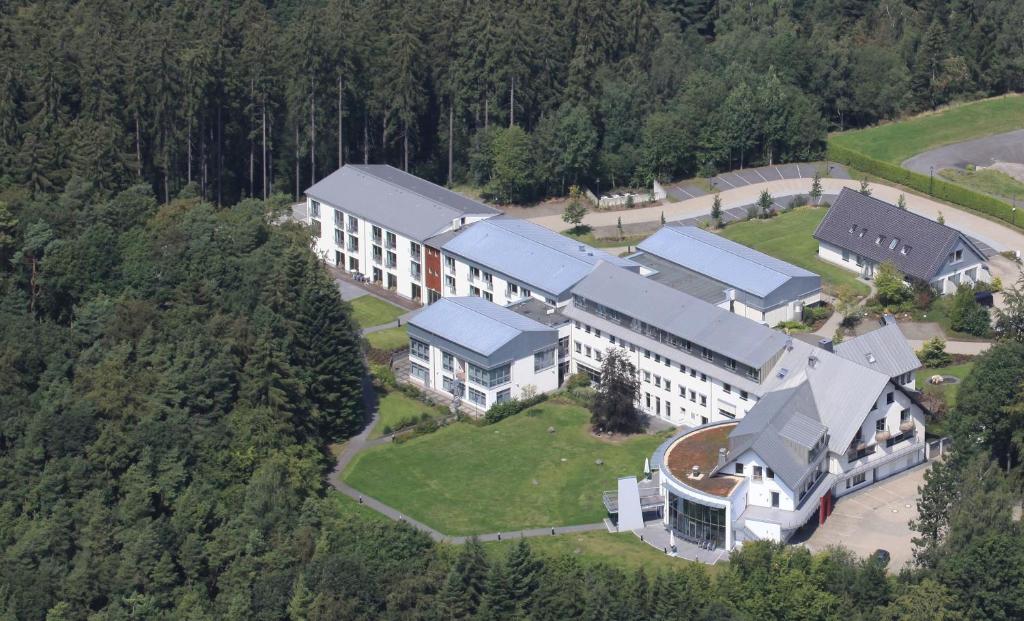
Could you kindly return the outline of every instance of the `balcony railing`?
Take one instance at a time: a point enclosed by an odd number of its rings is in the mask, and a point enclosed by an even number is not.
[[[358,244],[354,244],[350,243],[348,244],[347,244],[346,248],[348,252],[358,252],[359,248],[358,249]]]
[[[421,278],[421,271],[417,269],[410,269],[410,275],[413,279],[418,280],[422,279]]]
[[[397,261],[395,260],[388,259],[385,263],[385,267],[391,269],[395,268],[397,265]]]
[[[397,242],[396,240],[392,238],[388,238],[385,245],[387,249],[392,249],[392,250],[397,248]]]
[[[346,231],[349,233],[356,234],[358,231],[358,225],[355,223],[350,222],[347,224]]]
[[[374,254],[372,257],[372,261],[376,264],[381,264],[384,258],[380,255]]]

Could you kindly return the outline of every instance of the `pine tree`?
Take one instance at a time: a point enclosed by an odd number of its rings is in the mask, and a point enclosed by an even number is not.
[[[764,218],[770,217],[772,211],[774,199],[767,190],[763,190],[760,195],[756,204],[759,217]]]
[[[870,196],[872,192],[868,180],[866,176],[861,179],[860,185],[859,192],[866,196]]]
[[[477,613],[485,590],[489,572],[486,553],[478,540],[474,536],[464,544],[450,570],[439,595],[443,611],[448,618],[457,619],[470,617]]]
[[[722,203],[720,193],[716,193],[714,196],[712,205],[710,215],[715,224],[716,227],[721,227],[722,209]]]
[[[539,575],[543,564],[535,558],[529,545],[525,539],[520,539],[509,552],[506,561],[510,595],[516,603],[520,614],[525,615],[530,611],[534,593],[539,585]]]
[[[820,202],[821,197],[823,193],[820,172],[815,171],[809,195],[813,204],[817,206]]]
[[[514,596],[511,582],[504,563],[499,560],[492,563],[488,576],[477,617],[482,621],[506,621],[516,617],[518,602]]]
[[[905,195],[901,193],[898,198],[897,203],[897,207],[902,210],[907,210],[907,205]]]

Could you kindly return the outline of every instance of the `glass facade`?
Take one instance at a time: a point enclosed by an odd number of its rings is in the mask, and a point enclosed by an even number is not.
[[[671,494],[669,506],[669,523],[683,539],[695,543],[710,543],[716,548],[724,548],[726,543],[726,509],[702,504],[694,501]]]

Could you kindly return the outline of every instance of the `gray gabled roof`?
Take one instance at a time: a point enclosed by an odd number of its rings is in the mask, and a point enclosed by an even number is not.
[[[921,363],[897,324],[893,323],[863,335],[847,340],[835,345],[835,353],[842,357],[881,372],[892,378],[923,367]]]
[[[763,386],[766,393],[747,413],[730,435],[730,459],[738,458],[747,448],[753,450],[793,489],[810,470],[810,465],[806,463],[806,452],[820,436],[820,431],[828,429],[828,450],[837,453],[844,452],[889,381],[889,375],[798,340],[792,340]]]
[[[947,261],[949,254],[959,241],[969,247],[981,257],[985,256],[969,239],[957,230],[896,206],[844,187],[814,233],[814,238],[850,251],[879,263],[887,261],[892,263],[904,274],[927,281],[932,279]],[[894,238],[898,242],[891,248]],[[881,235],[881,242],[875,243]]]
[[[465,217],[488,217],[499,214],[500,211],[425,180],[387,165],[357,165],[347,164],[305,190],[307,196],[372,222],[417,241],[421,241],[452,226],[453,221]]]
[[[499,217],[476,223],[445,242],[442,247],[444,251],[500,273],[535,290],[560,297],[585,276],[600,262],[639,270],[639,266],[632,261],[615,256],[554,232],[540,225],[524,220],[507,217]]]
[[[678,265],[718,281],[730,287],[750,293],[762,298],[768,298],[774,292],[793,283],[800,294],[820,289],[820,276],[811,272],[700,228],[692,226],[669,225],[663,227],[638,245],[638,250],[660,257]]]
[[[423,309],[408,320],[409,325],[418,328],[484,356],[489,356],[521,335],[528,332],[545,333],[557,336],[557,331],[525,316],[481,298],[472,296],[443,298]]]
[[[757,370],[780,352],[787,340],[786,335],[750,320],[738,316],[690,295],[610,264],[601,263],[573,289],[573,293],[696,344],[705,347]]]

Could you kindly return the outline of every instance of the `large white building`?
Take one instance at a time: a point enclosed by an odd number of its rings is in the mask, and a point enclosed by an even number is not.
[[[328,263],[350,272],[362,274],[373,282],[404,297],[423,303],[431,302],[441,297],[441,265],[439,252],[425,247],[424,240],[499,214],[498,210],[387,165],[349,165],[344,166],[307,189],[307,217],[315,239],[315,250]]]
[[[746,318],[773,326],[785,321],[801,321],[804,307],[821,302],[821,277],[816,274],[695,226],[668,225],[636,246],[639,252],[629,258],[643,266],[642,273],[652,279],[680,290]]]
[[[409,360],[411,380],[427,388],[458,396],[474,411],[483,412],[494,404],[528,395],[553,391],[559,387],[559,341],[558,328],[545,324],[508,308],[496,305],[479,297],[453,297],[440,300],[415,314],[408,323],[410,342]]]
[[[819,242],[818,257],[871,279],[881,263],[890,262],[905,276],[927,282],[942,294],[953,293],[961,283],[970,285],[980,281],[989,282],[991,277],[984,253],[966,236],[958,230],[848,188],[844,187],[813,235]]]

